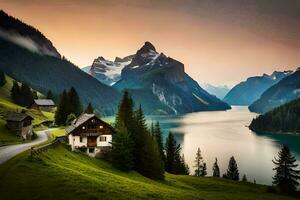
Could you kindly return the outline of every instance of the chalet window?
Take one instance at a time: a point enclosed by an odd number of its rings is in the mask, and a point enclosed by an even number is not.
[[[83,139],[80,135],[80,142],[83,142]]]
[[[85,129],[85,126],[83,126],[82,129]]]
[[[106,140],[106,136],[100,136],[100,142],[105,142]]]
[[[103,129],[103,126],[101,125],[98,127],[101,129]]]

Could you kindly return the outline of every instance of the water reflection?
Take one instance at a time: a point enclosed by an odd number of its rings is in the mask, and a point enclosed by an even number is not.
[[[187,114],[188,115],[170,117],[162,116],[147,116],[148,122],[155,121],[159,121],[164,134],[165,139],[169,131],[173,132],[177,140],[182,146],[182,153],[184,153],[186,160],[192,170],[193,163],[197,148],[200,147],[204,158],[208,166],[208,173],[211,174],[211,169],[215,158],[217,156],[222,173],[224,173],[227,167],[230,156],[235,156],[239,166],[241,176],[245,173],[250,180],[256,179],[257,183],[271,184],[274,173],[272,170],[273,166],[272,160],[279,150],[281,144],[287,144],[291,149],[299,162],[300,158],[300,136],[277,134],[257,134],[250,131],[247,127],[256,114],[250,113],[246,107],[234,107],[229,111],[203,112]]]
[[[265,137],[270,138],[279,145],[279,146],[283,144],[287,145],[290,149],[293,155],[295,155],[296,159],[299,160],[300,160],[300,135],[295,135],[277,134],[260,133],[256,133],[257,135],[261,137]]]

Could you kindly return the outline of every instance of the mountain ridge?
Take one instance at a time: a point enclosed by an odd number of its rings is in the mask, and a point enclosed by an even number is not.
[[[263,93],[259,99],[254,102],[249,106],[249,110],[253,112],[262,113],[268,112],[274,108],[279,106],[290,101],[300,97],[300,69],[298,68],[297,70],[288,76],[279,81],[279,82],[268,89]]]
[[[180,114],[199,111],[220,110],[230,109],[230,106],[202,89],[197,82],[192,79],[189,75],[185,73],[183,63],[165,55],[164,53],[158,53],[155,48],[154,45],[147,41],[136,53],[132,59],[132,62],[124,67],[121,73],[121,79],[112,86],[120,91],[126,89],[133,90],[133,96],[138,96],[138,102],[144,105],[146,103],[146,110],[151,112],[153,109],[147,105],[148,98],[152,96],[152,100],[155,100],[158,107],[166,112],[170,114]],[[137,94],[140,92],[144,94],[147,93],[147,98]]]
[[[277,83],[282,79],[287,76],[291,74],[291,71],[284,71],[282,72],[278,71],[274,71],[271,75],[264,74],[261,76],[257,76],[249,77],[244,81],[241,82],[232,88],[226,95],[223,99],[226,102],[231,105],[249,105],[251,104],[258,99],[262,94],[264,92],[273,85]]]

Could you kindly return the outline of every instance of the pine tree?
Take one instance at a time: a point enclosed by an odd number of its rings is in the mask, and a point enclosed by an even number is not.
[[[124,126],[125,126],[130,133],[134,130],[134,126],[133,107],[133,102],[130,96],[129,95],[128,91],[124,91],[123,96],[123,97],[120,104],[119,103],[118,111],[116,115],[115,126],[116,129],[121,128]]]
[[[94,110],[91,103],[90,102],[85,110],[85,113],[92,114],[94,113]]]
[[[118,131],[117,129],[117,134],[113,137],[112,146],[113,144],[112,155],[112,162],[113,166],[123,171],[129,171],[133,169],[134,165],[134,161],[133,150],[134,144],[130,135],[125,127],[119,127]]]
[[[161,157],[163,161],[165,161],[165,157],[163,149],[164,148],[163,145],[162,133],[161,131],[159,122],[156,122],[156,123],[153,128],[153,133],[152,133],[157,143],[160,154]]]
[[[185,163],[185,159],[183,154],[181,157],[181,168],[180,172],[182,172],[179,174],[189,175],[190,173],[189,166]]]
[[[69,116],[68,101],[68,96],[66,91],[64,90],[60,98],[59,105],[58,103],[57,109],[55,113],[55,123],[58,125],[64,125],[66,121],[68,114]]]
[[[136,170],[140,172],[144,170],[143,169],[147,167],[147,159],[145,156],[147,147],[146,147],[148,140],[148,132],[145,118],[141,107],[140,105],[139,109],[134,112],[134,128],[131,133],[132,133],[132,137],[135,145],[135,152],[134,150],[135,158],[135,166]]]
[[[0,72],[0,85],[1,87],[5,85],[6,81],[5,75],[1,69]]]
[[[50,89],[47,93],[46,98],[49,99],[53,99],[53,95],[51,90]]]
[[[15,81],[14,80],[13,85],[11,91],[11,98],[13,102],[19,105],[20,105],[20,101],[21,95],[20,88],[19,84]]]
[[[176,174],[188,175],[189,173],[189,168],[187,164],[185,162],[184,155],[180,156],[179,151],[177,154],[176,152],[174,166],[174,171],[171,173]]]
[[[134,169],[143,175],[150,178],[155,179],[164,179],[164,166],[160,154],[156,140],[153,139],[147,127],[145,117],[140,105],[139,110],[133,111],[133,102],[129,95],[127,91],[125,91],[117,113],[116,118],[115,127],[117,130],[123,127],[127,129],[133,142],[133,153]]]
[[[206,163],[204,163],[203,158],[201,154],[201,151],[199,147],[197,150],[196,157],[194,163],[195,161],[195,166],[193,167],[197,168],[195,170],[195,176],[205,176],[207,174],[206,169]]]
[[[284,145],[278,154],[278,158],[274,158],[273,163],[275,164],[275,168],[272,170],[275,170],[276,174],[273,178],[273,184],[279,187],[282,192],[292,192],[296,191],[297,187],[299,184],[298,180],[300,179],[300,171],[295,169],[299,166],[296,164],[296,160],[294,156],[291,155],[289,148],[285,145]]]
[[[220,177],[220,170],[218,165],[218,161],[216,157],[215,160],[215,162],[213,166],[213,177]]]
[[[164,179],[164,167],[162,159],[159,152],[158,145],[156,141],[151,135],[147,127],[145,117],[141,105],[140,105],[138,110],[135,113],[135,130],[133,133],[133,138],[135,142],[135,166],[138,172],[147,177],[155,179]]]
[[[239,179],[239,173],[237,164],[235,158],[232,156],[230,159],[228,166],[228,168],[226,174],[223,175],[223,177],[229,179],[238,181]]]
[[[203,164],[201,176],[203,176],[203,177],[207,175],[207,169],[205,161]]]
[[[175,169],[174,170],[175,159],[178,149],[176,142],[172,133],[170,132],[166,140],[165,148],[166,152],[165,166],[165,170],[170,173],[174,173]]]
[[[145,151],[144,158],[146,159],[141,159],[145,162],[146,166],[144,164],[144,168],[140,169],[139,172],[143,175],[149,178],[156,179],[164,179],[164,164],[161,158],[158,146],[156,141],[154,140],[153,139],[149,133],[146,138],[146,142],[144,148],[145,148],[144,153]]]
[[[77,116],[79,116],[82,112],[82,106],[80,100],[80,99],[77,92],[73,86],[69,91],[68,94],[68,101],[69,113],[73,113]]]
[[[188,166],[185,162],[184,160],[184,156],[180,156],[181,147],[179,143],[177,146],[176,141],[172,133],[170,132],[167,138],[165,146],[166,153],[165,158],[165,170],[170,173],[177,174],[189,174],[189,170]]]
[[[21,98],[20,105],[25,106],[25,107],[29,106],[33,103],[34,99],[33,94],[30,87],[26,84],[24,82],[21,86],[20,91]]]
[[[155,123],[151,122],[150,131],[151,136],[154,138],[155,133],[154,132],[154,124]]]
[[[245,173],[242,178],[242,182],[248,182],[246,175]]]

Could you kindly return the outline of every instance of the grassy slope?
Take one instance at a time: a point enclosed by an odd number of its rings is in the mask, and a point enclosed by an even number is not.
[[[8,112],[12,111],[16,111],[19,112],[23,109],[25,109],[27,113],[28,114],[34,118],[33,123],[34,124],[38,124],[46,120],[52,120],[54,119],[54,115],[53,113],[37,111],[38,110],[30,110],[15,104],[11,102],[10,95],[10,91],[12,87],[13,83],[13,79],[9,78],[11,77],[6,76],[6,83],[4,86],[0,87],[0,115],[1,117],[5,116]],[[12,133],[8,131],[5,127],[5,121],[2,119],[0,119],[0,145],[3,144],[19,143],[23,141],[19,137]]]
[[[266,192],[266,187],[247,183],[238,183],[224,179],[206,178],[200,178],[189,176],[178,176],[166,174],[166,181],[154,181],[143,177],[136,172],[124,173],[112,168],[109,163],[83,155],[70,152],[60,145],[57,148],[49,150],[40,156],[40,160],[32,162],[27,159],[27,154],[23,153],[0,167],[0,194],[3,199],[70,199],[74,200],[79,199],[209,199],[268,199],[272,200],[281,199],[293,199]]]
[[[66,127],[58,127],[58,128],[52,131],[51,130],[51,134],[53,137],[66,135]]]

